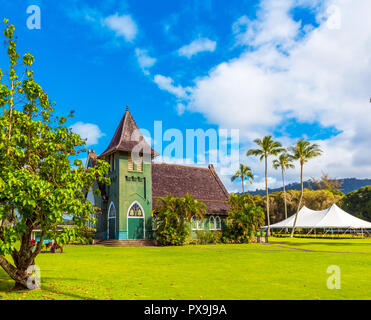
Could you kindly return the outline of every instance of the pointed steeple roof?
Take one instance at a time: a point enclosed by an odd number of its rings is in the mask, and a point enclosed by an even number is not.
[[[130,152],[139,144],[141,144],[139,148],[141,153],[147,154],[151,153],[152,157],[160,155],[148,145],[138,127],[129,110],[128,106],[126,106],[126,111],[120,122],[110,143],[106,150],[98,157],[100,158],[113,152],[118,151],[123,151]]]

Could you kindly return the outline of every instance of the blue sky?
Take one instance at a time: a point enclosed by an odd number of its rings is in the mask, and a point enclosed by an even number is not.
[[[35,77],[57,103],[57,112],[63,115],[74,109],[76,115],[70,125],[88,137],[89,147],[100,153],[106,148],[128,104],[139,126],[152,132],[155,120],[163,120],[163,129],[176,128],[185,133],[185,129],[240,129],[240,161],[250,165],[256,173],[256,182],[248,188],[253,189],[263,187],[262,165],[255,160],[245,158],[246,150],[253,146],[252,140],[270,133],[287,147],[303,136],[320,144],[326,155],[308,165],[305,177],[319,177],[322,170],[337,178],[349,176],[371,177],[370,157],[362,151],[369,147],[366,137],[370,135],[368,94],[370,96],[370,24],[362,13],[371,8],[368,0],[359,0],[350,11],[346,1],[273,0],[217,1],[71,1],[14,1],[0,0],[2,18],[8,17],[16,27],[21,53],[30,51],[35,57]],[[39,5],[41,12],[41,29],[28,29],[26,22],[30,15],[26,12],[28,5]],[[280,185],[279,173],[271,170],[270,181],[272,188]],[[240,187],[238,183],[232,184],[226,174],[223,179],[230,191],[237,191]],[[288,182],[298,180],[298,173],[294,170],[288,174]],[[3,51],[0,55],[0,66],[6,65],[6,57]]]

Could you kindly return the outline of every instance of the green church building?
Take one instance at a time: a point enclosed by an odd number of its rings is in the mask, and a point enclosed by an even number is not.
[[[212,165],[205,168],[153,162],[159,154],[147,144],[135,121],[127,108],[125,113],[121,120],[109,145],[101,155],[96,155],[93,149],[88,151],[87,167],[95,165],[98,159],[107,161],[110,165],[108,176],[111,181],[110,185],[95,184],[88,194],[87,199],[100,209],[95,226],[97,239],[106,240],[136,240],[155,239],[154,220],[151,213],[156,207],[158,197],[163,197],[169,194],[179,197],[184,196],[187,192],[207,205],[207,213],[204,221],[193,219],[191,225],[192,230],[221,230],[222,222],[226,216],[229,208],[227,201],[228,193]],[[100,188],[100,197],[93,193],[93,188]],[[138,154],[138,148],[140,157],[134,157],[133,153]]]

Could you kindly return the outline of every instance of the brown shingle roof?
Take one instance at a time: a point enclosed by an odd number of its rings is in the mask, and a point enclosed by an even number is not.
[[[198,200],[206,204],[207,208],[207,213],[216,213],[227,214],[230,205],[225,201],[228,199],[228,193],[215,171],[212,165],[207,168],[192,167],[188,166],[160,163],[152,163],[152,194],[153,206],[156,207],[158,197],[164,197],[169,194],[179,197],[183,197],[187,192],[193,195]]]
[[[132,116],[127,107],[126,111],[120,122],[110,143],[106,150],[97,158],[100,158],[111,153],[115,151],[125,151],[129,152],[133,150],[133,148],[139,144],[142,144],[139,151],[147,154],[151,153],[152,156],[156,156],[159,154],[149,146],[145,140],[136,123]]]

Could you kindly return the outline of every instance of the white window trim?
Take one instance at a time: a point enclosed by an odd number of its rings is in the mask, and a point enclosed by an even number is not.
[[[116,217],[117,213],[113,201],[111,201],[108,212],[107,219],[107,238],[109,238],[109,224],[111,223],[108,221],[114,219],[115,227],[115,233],[116,231]],[[114,217],[110,217],[111,207],[112,209],[112,206],[115,211],[115,215]]]
[[[209,230],[216,230],[216,221],[214,216],[210,216],[209,219]],[[212,224],[212,228],[211,226]]]
[[[129,218],[132,219],[143,219],[143,238],[146,239],[146,229],[145,216],[145,212],[143,208],[138,201],[133,201],[129,207],[127,211],[127,218],[126,216],[127,222],[127,234],[129,231],[128,227],[129,225]],[[131,208],[135,203],[138,204],[138,205],[142,211],[142,216],[129,216],[129,213]]]
[[[191,229],[193,230],[197,230],[197,222],[195,217],[194,215],[191,219]]]
[[[204,230],[204,221],[201,220],[203,219],[198,218],[196,219],[197,225],[197,230]],[[201,229],[200,227],[200,223],[202,227]]]
[[[221,218],[218,216],[216,216],[215,219],[215,230],[221,230]],[[219,223],[220,227],[217,227],[217,220],[219,220]]]

